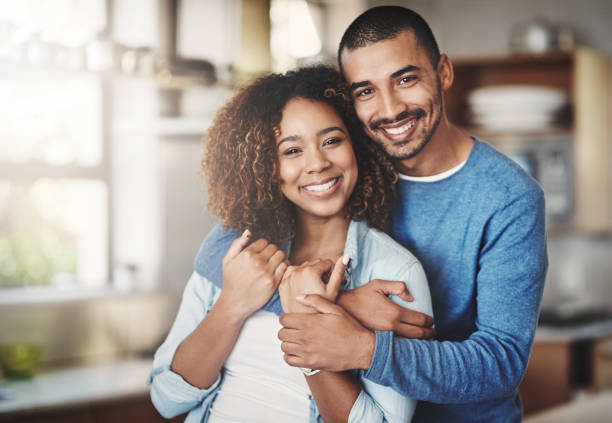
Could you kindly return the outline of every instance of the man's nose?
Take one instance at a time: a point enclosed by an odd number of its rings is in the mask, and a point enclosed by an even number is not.
[[[393,93],[384,93],[378,98],[382,99],[380,100],[378,113],[379,112],[379,118],[393,121],[400,113],[404,111],[405,106],[401,100]]]
[[[326,156],[324,152],[319,149],[312,149],[306,156],[307,161],[306,164],[306,173],[317,173],[322,171],[329,167],[330,163]]]

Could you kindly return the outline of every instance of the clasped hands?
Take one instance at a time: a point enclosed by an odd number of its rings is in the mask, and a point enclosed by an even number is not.
[[[375,330],[383,331],[392,330],[399,336],[411,338],[430,338],[434,335],[433,320],[430,316],[400,306],[391,301],[386,295],[396,295],[407,301],[413,300],[403,282],[374,280],[353,290],[338,292],[343,281],[346,262],[341,257],[334,262],[327,260],[319,260],[296,266],[290,266],[283,252],[274,245],[262,239],[257,240],[244,249],[251,235],[247,231],[234,241],[223,261],[223,288],[219,300],[234,305],[236,310],[244,319],[262,307],[278,289],[285,314],[279,317],[283,327],[278,334],[285,360],[290,366],[337,371],[352,369],[369,369],[375,346]]]

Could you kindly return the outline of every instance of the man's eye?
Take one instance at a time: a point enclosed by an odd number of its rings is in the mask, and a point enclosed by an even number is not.
[[[399,82],[402,85],[404,85],[412,82],[417,79],[416,78],[415,76],[405,76],[401,78]]]
[[[357,97],[362,97],[367,96],[373,93],[373,90],[370,88],[366,88],[362,90],[357,92],[355,95]]]

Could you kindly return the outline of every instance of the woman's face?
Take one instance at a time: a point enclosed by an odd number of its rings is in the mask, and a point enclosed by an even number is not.
[[[325,103],[298,98],[289,101],[284,108],[276,137],[279,166],[280,187],[283,194],[298,208],[298,212],[317,217],[331,217],[345,213],[347,202],[356,184],[358,174],[357,163],[348,131],[340,117],[333,108]]]

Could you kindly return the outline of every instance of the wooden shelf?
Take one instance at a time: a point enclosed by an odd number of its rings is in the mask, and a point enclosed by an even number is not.
[[[543,142],[571,142],[571,160],[570,164],[573,205],[569,223],[573,230],[587,233],[608,234],[612,232],[612,66],[608,57],[587,48],[579,48],[572,52],[543,55],[515,55],[454,60],[455,79],[453,85],[445,95],[445,107],[450,120],[468,133],[491,143],[504,152],[513,152],[531,148]],[[569,104],[561,113],[557,125],[535,131],[508,130],[498,131],[471,125],[468,99],[471,91],[477,88],[496,85],[533,85],[560,89],[568,96]]]

